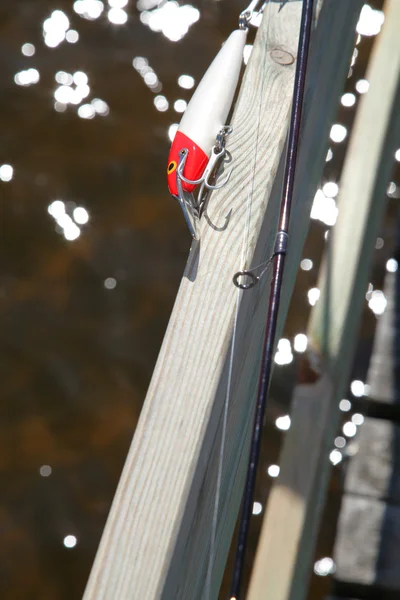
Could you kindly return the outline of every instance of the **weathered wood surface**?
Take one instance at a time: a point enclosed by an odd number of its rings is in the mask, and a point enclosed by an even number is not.
[[[316,535],[330,474],[329,452],[332,448],[339,417],[338,405],[346,386],[368,280],[368,270],[384,207],[385,189],[391,170],[396,137],[399,131],[397,95],[400,64],[400,3],[390,0],[386,4],[386,18],[384,28],[376,42],[367,75],[370,85],[368,94],[361,99],[349,145],[340,187],[338,221],[332,232],[330,245],[322,267],[318,285],[322,294],[311,315],[308,330],[310,352],[301,370],[299,383],[295,390],[291,415],[292,425],[286,436],[280,462],[280,475],[274,486],[264,519],[248,600],[300,600],[306,597]]]
[[[346,473],[345,492],[385,500],[392,503],[400,504],[400,426],[394,424],[389,421],[366,418],[357,436],[355,443],[358,449],[357,453],[351,457]]]
[[[383,501],[358,495],[346,494],[343,499],[338,528],[338,532],[334,556],[337,570],[335,576],[338,580],[367,585],[379,585],[386,588],[397,590],[399,595],[400,585],[399,563],[400,555],[400,506],[387,504]]]
[[[398,349],[395,345],[399,337],[400,322],[396,321],[396,303],[398,299],[400,284],[399,278],[397,273],[387,273],[385,281],[385,293],[388,303],[385,311],[379,319],[376,331],[368,376],[369,380],[370,390],[369,395],[376,400],[391,404],[400,404],[400,391],[396,384],[399,380],[400,372],[400,363],[398,355]]]
[[[236,304],[240,298],[232,282],[233,274],[251,261],[286,138],[292,91],[301,7],[299,1],[284,4],[268,3],[247,69],[233,120],[234,131],[229,140],[229,148],[235,160],[233,173],[228,185],[213,195],[201,227],[201,241],[193,246],[131,448],[129,452],[85,594],[85,599],[197,599],[204,595],[215,495],[218,456],[221,440],[221,422],[227,387],[227,374]],[[266,282],[244,296],[239,316],[232,384],[232,392],[216,545],[212,598],[217,596],[240,500],[243,465],[241,461],[251,410],[261,338],[261,304],[265,306],[268,287]],[[276,201],[268,204],[268,219],[261,250],[263,261],[271,252],[279,206]],[[248,194],[253,196],[248,210]]]
[[[345,480],[345,494],[342,503],[334,552],[334,559],[337,565],[336,580],[367,585],[377,585],[397,590],[400,596],[400,500],[400,426],[389,421],[366,418],[358,433],[354,443],[358,449],[357,453],[350,458]],[[374,346],[368,377],[368,383],[378,398],[390,403],[398,397],[398,387],[396,375],[398,359],[398,332],[396,326],[398,322],[398,295],[399,273],[387,273],[383,290],[387,300],[387,307],[384,313],[378,320]]]
[[[129,453],[85,595],[85,599],[185,598],[195,600],[205,594],[205,581],[210,544],[223,410],[226,395],[231,343],[237,301],[239,306],[229,411],[212,584],[211,598],[216,599],[240,502],[265,315],[269,292],[268,277],[256,288],[239,296],[232,284],[232,276],[238,269],[263,262],[271,253],[278,214],[281,187],[279,177],[274,185],[286,137],[292,92],[301,8],[301,2],[270,2],[250,60],[233,120],[234,130],[229,148],[237,164],[227,187],[213,195],[202,225],[200,244],[193,247],[131,449]],[[302,148],[298,166],[292,231],[282,297],[282,310],[278,331],[279,336],[291,295],[307,232],[312,200],[322,173],[328,144],[328,135],[351,52],[351,42],[346,19],[352,13],[341,0],[342,16],[334,10],[339,0],[325,0],[311,52],[304,113]],[[340,50],[336,45],[338,29],[343,33]],[[248,195],[253,195],[249,208]]]

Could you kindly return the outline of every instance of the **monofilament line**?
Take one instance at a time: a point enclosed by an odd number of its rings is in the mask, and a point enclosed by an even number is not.
[[[210,550],[208,564],[206,581],[205,600],[211,600],[212,574],[214,564],[216,548],[216,538],[222,478],[226,439],[227,425],[230,404],[233,372],[233,367],[236,344],[238,317],[243,290],[237,288],[235,313],[232,338],[230,352],[226,393],[225,397],[220,449],[218,467],[215,498],[211,532]],[[263,101],[263,94],[266,77],[264,70],[259,100],[256,134],[254,145],[254,151],[246,204],[245,226],[243,234],[241,259],[240,264],[244,270],[248,260],[250,227],[252,210],[252,204],[254,193],[254,185],[258,159],[259,140]]]

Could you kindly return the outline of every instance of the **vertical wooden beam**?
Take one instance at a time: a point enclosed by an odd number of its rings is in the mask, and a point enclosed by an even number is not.
[[[229,148],[234,158],[234,170],[229,185],[213,195],[202,225],[201,242],[193,246],[134,439],[121,478],[85,594],[85,600],[180,599],[196,600],[204,596],[210,544],[222,426],[233,336],[235,336],[229,410],[212,574],[211,599],[217,595],[240,502],[265,315],[269,292],[268,277],[252,291],[238,294],[231,281],[236,270],[264,261],[271,253],[279,211],[280,185],[275,181],[286,137],[291,102],[301,9],[301,2],[268,2],[246,73],[232,123],[234,128]],[[292,209],[296,225],[289,249],[288,267],[284,285],[281,328],[292,291],[308,227],[311,201],[320,178],[326,155],[328,134],[351,54],[355,8],[346,7],[344,0],[320,0],[321,12],[310,58],[310,76],[307,86],[302,151],[298,166],[297,203]],[[337,31],[341,31],[341,47],[336,45]]]
[[[375,44],[367,75],[370,85],[369,91],[360,101],[341,180],[338,221],[331,234],[331,242],[322,267],[318,285],[322,294],[311,315],[308,332],[310,350],[294,392],[291,429],[286,434],[282,453],[280,476],[273,488],[267,508],[249,592],[247,600],[301,600],[306,597],[316,535],[330,472],[329,456],[339,418],[339,402],[347,384],[368,278],[369,266],[385,203],[385,190],[392,166],[395,141],[400,125],[398,86],[400,67],[400,3],[396,0],[387,0],[385,4],[385,25]]]
[[[345,476],[345,491],[341,506],[334,551],[334,558],[336,566],[335,578],[336,586],[377,586],[392,590],[393,597],[400,596],[400,571],[398,567],[400,556],[400,473],[399,452],[400,426],[386,419],[366,418],[353,443],[359,450],[350,457]],[[367,381],[377,403],[389,403],[393,405],[399,402],[399,375],[398,346],[400,327],[399,300],[400,284],[400,272],[387,272],[383,288],[387,303],[385,312],[378,319]],[[366,397],[365,402],[367,408],[370,401]]]

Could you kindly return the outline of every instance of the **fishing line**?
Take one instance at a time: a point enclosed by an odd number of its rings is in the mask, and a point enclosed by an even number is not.
[[[210,547],[205,590],[205,596],[206,600],[211,600],[211,596],[212,574],[216,552],[216,539],[220,499],[222,483],[222,478],[227,430],[227,425],[231,396],[233,373],[233,367],[236,345],[238,318],[242,295],[244,287],[237,285],[235,313],[231,345],[228,367],[227,385],[224,406],[220,450],[219,455],[215,498],[212,523]],[[251,172],[250,184],[248,191],[246,202],[246,207],[245,224],[242,242],[242,248],[240,264],[244,267],[247,263],[247,259],[249,248],[249,238],[254,190],[254,184],[258,158],[260,131],[263,102],[263,95],[266,76],[266,70],[264,70],[259,98],[258,115],[255,142],[255,150],[253,156],[253,162]],[[267,44],[264,44],[263,59],[263,63],[266,57]],[[264,37],[268,40],[269,22]]]

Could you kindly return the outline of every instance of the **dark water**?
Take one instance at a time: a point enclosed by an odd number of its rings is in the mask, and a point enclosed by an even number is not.
[[[131,1],[110,13],[107,0],[2,0],[0,7],[0,226],[0,363],[1,385],[0,424],[0,598],[7,600],[74,600],[81,597],[140,410],[178,287],[191,240],[177,204],[168,196],[165,179],[170,127],[181,119],[173,103],[189,99],[192,91],[177,84],[181,74],[198,80],[234,25],[244,2],[203,0],[181,8],[171,2],[175,14],[160,13],[161,32],[151,12],[158,2],[150,0]],[[311,274],[302,273],[297,292],[300,301],[288,320],[288,336],[305,330],[308,303],[304,299],[316,276],[315,268]],[[278,458],[279,437],[272,425],[282,411],[273,403],[268,455],[263,468]],[[320,225],[316,227],[308,243],[308,255],[317,262],[323,245]],[[332,165],[329,177],[337,178],[341,160],[340,150]],[[265,498],[271,480],[260,482],[258,496]],[[256,531],[253,536],[250,558],[255,550]],[[285,376],[276,385],[286,390]]]

